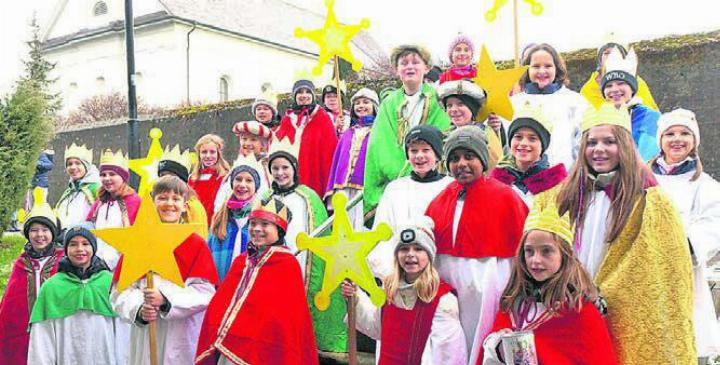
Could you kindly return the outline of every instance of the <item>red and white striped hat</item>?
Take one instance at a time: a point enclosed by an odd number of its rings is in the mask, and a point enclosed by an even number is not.
[[[239,137],[243,133],[249,133],[255,135],[259,137],[267,138],[268,140],[272,138],[273,133],[270,129],[259,122],[255,121],[242,121],[235,123],[231,131]]]

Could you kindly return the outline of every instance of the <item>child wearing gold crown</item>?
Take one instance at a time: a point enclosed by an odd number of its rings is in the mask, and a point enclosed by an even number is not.
[[[24,223],[23,234],[28,241],[19,257],[13,264],[5,292],[0,303],[0,364],[26,364],[28,351],[29,339],[28,329],[30,314],[41,287],[48,279],[56,273],[59,261],[63,254],[63,250],[56,245],[60,232],[60,223],[49,204],[44,201],[42,190],[38,188],[33,192],[34,200],[34,205]]]
[[[121,227],[127,227],[133,224],[140,205],[140,198],[132,187],[128,184],[129,174],[127,157],[119,150],[115,153],[108,149],[101,156],[99,169],[101,185],[98,191],[98,197],[88,213],[86,220],[94,224],[95,229]],[[115,269],[120,256],[117,250],[98,238],[98,256],[103,259],[111,270]]]
[[[691,257],[681,220],[672,201],[656,184],[651,172],[636,152],[630,129],[630,118],[627,111],[606,103],[598,110],[591,109],[584,117],[579,159],[563,183],[535,197],[532,210],[557,209],[561,215],[569,213],[575,232],[574,247],[582,264],[604,294],[608,304],[608,322],[610,331],[621,365],[655,364],[697,364],[692,322],[693,310],[692,271]]]
[[[128,359],[128,364],[141,365],[151,364],[150,357],[149,340],[150,332],[148,326],[149,322],[156,322],[159,365],[175,365],[192,364],[200,328],[200,324],[207,306],[214,294],[218,279],[210,252],[204,239],[194,232],[180,244],[173,252],[184,286],[180,286],[159,275],[154,275],[154,288],[148,288],[146,276],[139,279],[123,290],[118,292],[117,285],[123,270],[123,258],[118,264],[114,274],[110,296],[113,309],[126,323],[131,323]],[[151,194],[153,204],[162,223],[173,224],[183,223],[182,214],[186,209],[189,195],[189,188],[182,180],[174,176],[165,176],[158,179],[154,185]]]
[[[550,189],[560,183],[568,175],[564,165],[559,163],[551,167],[546,152],[551,142],[552,125],[540,108],[527,105],[515,113],[515,118],[508,128],[509,145],[510,149],[509,153],[500,160],[497,166],[490,172],[492,177],[510,186],[526,204],[530,209],[533,196]]]
[[[388,301],[380,308],[374,306],[364,292],[358,292],[356,285],[347,281],[342,284],[342,293],[347,298],[354,298],[355,306],[357,310],[357,326],[360,331],[373,338],[380,341],[379,354],[379,364],[407,364],[430,365],[434,364],[463,365],[467,364],[468,358],[465,335],[460,322],[458,300],[453,288],[441,280],[434,265],[436,250],[433,228],[433,221],[425,215],[401,224],[392,240],[395,244],[393,256],[393,272],[384,278],[384,288]]]
[[[100,181],[98,169],[92,162],[92,150],[87,148],[85,145],[79,146],[74,143],[65,150],[64,156],[65,162],[65,169],[69,179],[68,187],[62,194],[56,205],[55,209],[58,214],[63,227],[71,227],[76,225],[85,221],[90,210],[96,199],[96,194],[100,185]]]
[[[311,233],[327,219],[327,212],[320,197],[309,187],[300,183],[298,161],[296,157],[297,151],[297,144],[290,144],[287,138],[280,141],[275,140],[272,144],[269,159],[269,167],[273,178],[272,191],[263,194],[264,198],[271,196],[281,201],[292,214],[293,220],[288,224],[286,238],[287,246],[293,253],[297,252],[296,238],[299,232]],[[347,348],[347,333],[346,328],[342,321],[345,305],[340,293],[335,293],[331,298],[330,308],[325,311],[321,311],[309,300],[315,326],[315,333],[318,348],[322,351],[339,352],[345,352]],[[325,264],[323,260],[308,252],[301,252],[296,255],[304,280],[308,299],[320,290]]]
[[[500,302],[500,308],[491,332],[484,340],[481,354],[478,359],[478,365],[504,365],[503,336],[517,332],[532,332],[538,364],[562,364],[613,365],[618,364],[612,341],[602,314],[605,310],[604,303],[590,277],[578,259],[572,246],[573,233],[567,216],[559,217],[556,208],[533,212],[526,220],[523,237],[517,253],[513,260],[511,275]]]
[[[199,160],[193,167],[189,180],[189,186],[193,188],[204,207],[207,217],[207,225],[211,225],[211,219],[215,211],[215,206],[216,196],[224,178],[227,174],[230,166],[223,156],[224,140],[219,136],[212,134],[207,134],[198,139],[194,148]]]
[[[209,305],[203,321],[197,348],[195,364],[202,365],[261,364],[318,364],[318,354],[300,268],[292,252],[286,246],[285,239],[289,224],[294,218],[286,206],[278,199],[256,200],[249,216],[250,241],[246,252],[241,254],[233,263],[227,275]]]
[[[208,242],[218,273],[221,282],[224,279],[234,259],[246,251],[249,238],[247,223],[253,201],[260,191],[264,168],[251,153],[247,158],[239,155],[229,175],[229,182],[231,190],[230,195],[216,212],[212,220]]]

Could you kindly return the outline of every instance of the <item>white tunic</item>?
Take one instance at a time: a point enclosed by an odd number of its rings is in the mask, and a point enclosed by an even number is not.
[[[698,356],[703,357],[716,353],[720,353],[720,325],[716,317],[714,304],[707,278],[708,272],[707,262],[720,251],[720,184],[704,172],[696,181],[690,181],[695,171],[691,171],[681,175],[655,175],[659,184],[669,195],[677,207],[683,222],[688,239],[693,250],[694,304],[694,316],[693,320]]]
[[[73,194],[72,196],[61,202],[56,209],[63,228],[68,228],[77,225],[86,221],[87,216],[91,210],[92,204],[81,190]]]
[[[608,248],[608,243],[604,242],[609,222],[609,215],[611,204],[610,200],[604,191],[593,191],[593,196],[587,210],[583,224],[582,233],[578,258],[590,275],[591,278],[595,278],[604,259]]]
[[[533,105],[540,105],[544,113],[553,126],[551,133],[551,142],[546,152],[548,156],[550,165],[553,166],[559,163],[563,163],[569,172],[577,158],[580,140],[582,133],[581,126],[583,114],[590,105],[582,95],[563,86],[553,94],[527,94],[523,92],[513,95],[511,99],[514,110],[520,110],[523,105],[529,102]]]
[[[95,229],[123,227],[124,226],[120,207],[117,201],[111,201],[98,204],[95,225]],[[120,254],[115,248],[108,244],[98,237],[97,240],[97,256],[103,259],[111,270],[113,272],[120,258]]]
[[[381,222],[387,223],[394,232],[405,223],[412,222],[414,218],[424,215],[428,206],[433,199],[454,180],[447,176],[437,181],[424,183],[418,182],[408,176],[394,180],[388,184],[377,206],[374,224],[375,228]],[[390,240],[379,243],[367,257],[369,265],[375,276],[379,278],[384,278],[393,272],[395,241]]]
[[[80,310],[72,315],[63,318],[51,319],[36,323],[31,326],[28,359],[28,365],[73,365],[84,364],[107,365],[126,364],[127,344],[116,340],[116,331],[118,325],[125,326],[118,317],[107,317],[84,310]]]
[[[436,265],[440,278],[457,290],[460,312],[460,319],[466,340],[470,364],[475,364],[482,346],[482,340],[491,331],[499,306],[500,298],[510,276],[512,259],[494,257],[474,258],[456,257],[451,255],[439,254],[436,260]],[[453,241],[454,241],[464,201],[458,199],[453,224]]]
[[[458,299],[451,293],[447,293],[440,298],[437,309],[432,319],[430,334],[424,348],[421,360],[421,365],[434,365],[438,364],[449,365],[467,365],[467,353],[465,337],[459,320]],[[373,339],[380,340],[382,328],[382,308],[375,307],[365,293],[359,290],[356,308],[356,323],[357,329]],[[404,288],[400,289],[396,295],[394,302],[400,308],[408,310],[413,308],[418,298],[414,288],[406,284]],[[380,354],[380,342],[378,342],[377,353]]]
[[[293,254],[298,252],[296,241],[297,235],[301,232],[309,233],[309,217],[308,210],[309,208],[304,198],[296,192],[293,192],[284,196],[280,195],[275,195],[275,197],[285,204],[291,213],[292,217],[288,225],[288,229],[285,237],[287,246]],[[299,263],[302,270],[303,280],[305,277],[305,271],[307,260],[307,251],[303,251],[295,256]]]
[[[155,274],[154,281],[155,285],[166,298],[171,305],[169,313],[161,313],[157,323],[157,349],[160,365],[174,365],[193,364],[199,335],[206,308],[215,292],[215,286],[203,279],[190,277],[186,280],[184,288],[178,286]],[[129,364],[138,365],[150,365],[149,337],[149,326],[138,324],[135,321],[144,301],[141,287],[146,287],[146,281],[144,277],[121,292],[117,292],[116,286],[112,286],[111,301],[114,310],[122,318],[133,323],[130,336]]]

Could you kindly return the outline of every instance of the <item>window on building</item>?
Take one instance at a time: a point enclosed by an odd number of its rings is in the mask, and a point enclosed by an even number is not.
[[[224,76],[219,79],[219,101],[223,102],[229,100],[229,77],[225,76]]]
[[[93,9],[93,15],[95,16],[99,16],[104,15],[108,13],[108,9],[107,5],[105,1],[99,1],[94,4]]]

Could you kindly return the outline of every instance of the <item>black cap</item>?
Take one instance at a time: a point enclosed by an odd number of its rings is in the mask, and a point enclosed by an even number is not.
[[[175,161],[171,160],[163,160],[158,163],[158,175],[165,171],[173,173],[186,183],[188,183],[189,176],[189,172],[187,168],[181,164]]]
[[[435,153],[438,161],[442,158],[443,144],[443,136],[439,129],[431,125],[421,124],[410,129],[410,130],[406,135],[404,141],[406,156],[407,154],[409,144],[417,140],[422,140],[429,144]]]

